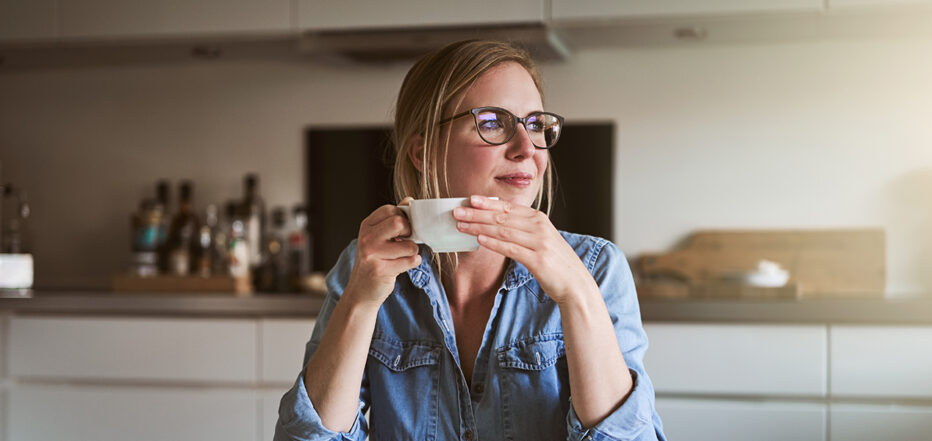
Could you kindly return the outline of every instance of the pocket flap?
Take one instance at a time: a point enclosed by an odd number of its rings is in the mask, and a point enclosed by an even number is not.
[[[438,364],[440,348],[439,347],[419,342],[403,342],[379,338],[372,340],[369,351],[369,355],[378,360],[387,367],[394,371],[403,371],[415,367]]]
[[[565,347],[562,335],[548,335],[533,338],[502,347],[498,349],[498,358],[500,367],[528,370],[542,370],[554,365],[559,358],[565,356]]]

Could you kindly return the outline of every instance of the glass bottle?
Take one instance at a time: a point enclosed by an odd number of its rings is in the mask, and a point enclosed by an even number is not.
[[[179,187],[179,206],[178,211],[171,221],[167,243],[169,266],[169,273],[176,275],[187,275],[192,272],[193,264],[192,260],[193,250],[196,246],[195,236],[200,228],[199,222],[193,211],[192,203],[193,195],[193,184],[189,181],[183,181]]]
[[[244,196],[240,210],[241,215],[242,215],[248,243],[249,264],[250,268],[255,269],[261,264],[266,223],[265,205],[264,201],[259,194],[259,180],[257,174],[247,174],[244,178]]]

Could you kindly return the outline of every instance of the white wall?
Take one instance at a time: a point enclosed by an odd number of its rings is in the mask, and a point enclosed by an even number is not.
[[[927,125],[932,103],[932,37],[672,46],[585,50],[568,63],[544,66],[548,108],[575,120],[614,120],[618,124],[616,166],[616,195],[616,242],[631,256],[644,251],[663,251],[695,228],[885,227],[888,235],[888,293],[932,293],[932,250],[932,129]],[[292,61],[218,61],[205,63],[0,72],[0,155],[5,179],[27,186],[33,205],[37,284],[41,287],[106,287],[109,275],[123,267],[128,255],[128,215],[157,178],[195,178],[197,200],[219,202],[239,195],[241,174],[254,170],[262,175],[262,190],[271,204],[299,202],[303,197],[303,129],[309,125],[389,122],[392,103],[407,66],[347,67]]]

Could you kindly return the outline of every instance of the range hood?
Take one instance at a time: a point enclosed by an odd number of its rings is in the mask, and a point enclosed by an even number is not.
[[[385,63],[412,60],[429,51],[455,41],[480,38],[509,41],[525,47],[537,61],[565,61],[570,55],[570,50],[561,37],[553,30],[539,23],[488,26],[447,27],[396,29],[313,31],[303,34],[299,41],[299,51],[312,55],[335,56],[358,62],[371,63]]]

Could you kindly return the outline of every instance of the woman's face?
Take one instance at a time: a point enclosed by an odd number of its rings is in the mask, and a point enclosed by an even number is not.
[[[548,151],[534,147],[524,126],[518,123],[514,136],[506,143],[501,145],[491,145],[482,140],[477,132],[472,114],[457,119],[444,125],[444,129],[450,130],[447,158],[447,178],[451,197],[466,197],[472,195],[494,196],[523,206],[531,206],[537,197],[548,162]],[[478,107],[493,106],[503,108],[520,117],[543,110],[541,97],[530,74],[519,63],[507,62],[495,67],[481,75],[465,93],[459,107],[451,110],[444,118]],[[441,130],[441,140],[447,133]],[[457,103],[458,97],[451,102]]]

